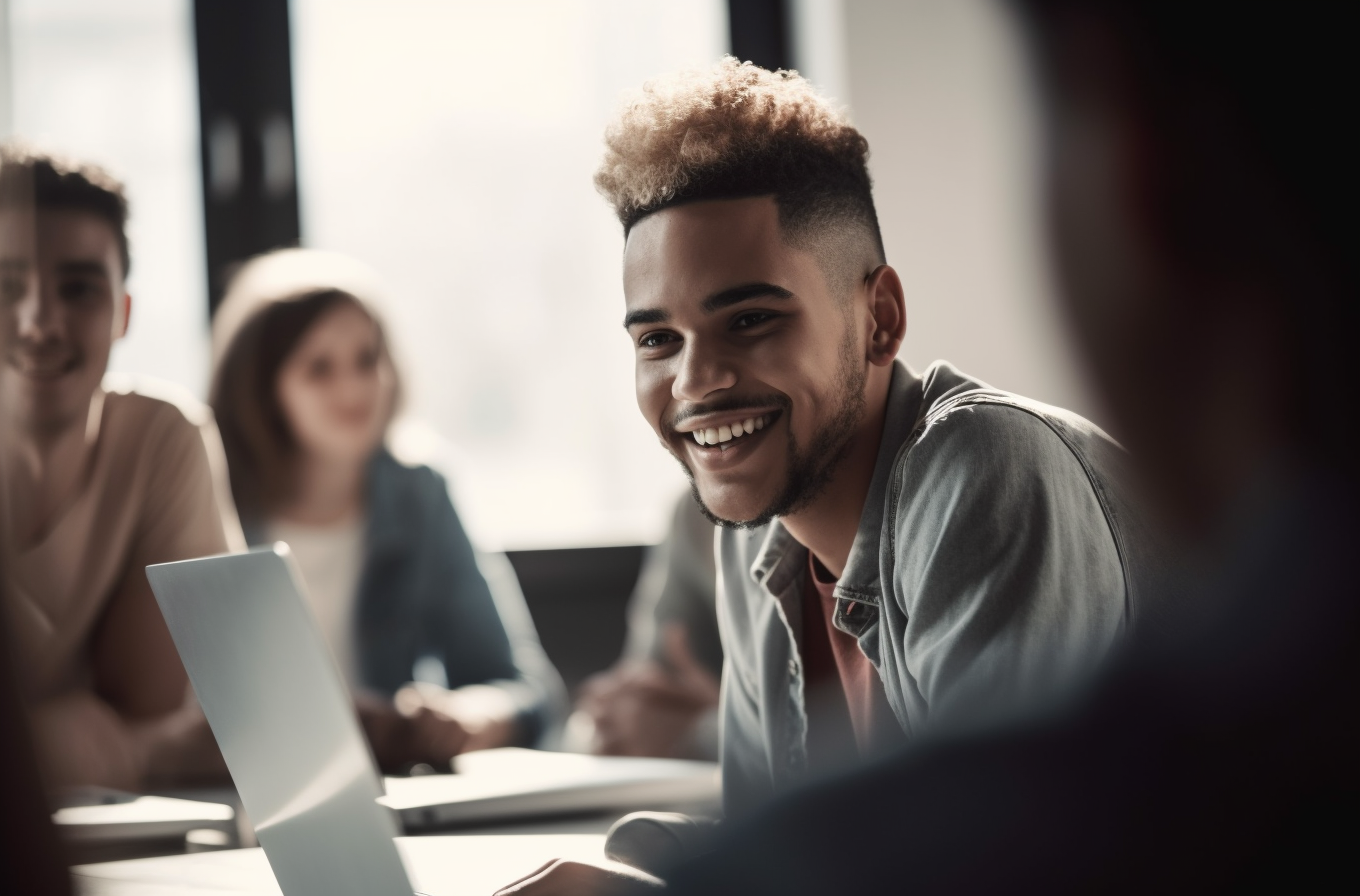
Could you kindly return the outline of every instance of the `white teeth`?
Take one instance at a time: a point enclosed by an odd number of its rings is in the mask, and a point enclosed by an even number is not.
[[[770,415],[762,415],[729,424],[691,431],[696,444],[710,446],[717,446],[758,430],[763,429],[770,420]]]

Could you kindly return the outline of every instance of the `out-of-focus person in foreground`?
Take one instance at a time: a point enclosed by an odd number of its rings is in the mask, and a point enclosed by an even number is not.
[[[382,321],[370,297],[361,264],[341,256],[295,248],[264,255],[247,263],[234,277],[216,319],[214,337],[216,361],[210,399],[223,436],[233,493],[250,543],[288,542],[303,575],[310,607],[350,689],[379,764],[390,771],[418,762],[446,769],[450,757],[469,750],[536,743],[562,714],[563,686],[541,647],[509,562],[500,556],[477,556],[458,518],[443,477],[428,466],[400,462],[385,442],[401,397],[399,380]],[[445,681],[414,681],[418,664],[434,660]]]
[[[9,889],[38,896],[68,896],[72,889],[55,826],[50,820],[49,797],[45,792],[28,719],[14,672],[12,646],[5,613],[0,612],[0,792],[5,795],[0,801],[0,870]],[[0,569],[7,568],[11,545],[7,532],[7,516],[0,513]],[[0,345],[8,333],[8,315],[0,315]],[[6,579],[0,574],[0,608],[6,605]],[[0,506],[4,506],[5,481],[0,476]],[[3,408],[6,392],[0,385],[0,413]],[[0,364],[0,383],[6,378],[6,365]]]
[[[989,387],[940,361],[918,374],[896,359],[906,331],[905,297],[897,274],[886,262],[867,172],[867,141],[796,72],[772,73],[728,58],[714,68],[650,82],[611,125],[597,182],[624,226],[625,327],[636,349],[636,397],[645,418],[691,477],[695,499],[719,525],[719,612],[725,652],[721,754],[727,818],[748,815],[770,798],[861,758],[880,757],[926,734],[982,725],[1065,691],[1097,666],[1143,606],[1144,545],[1124,490],[1121,450],[1096,427],[1074,414]],[[633,857],[622,828],[610,854]]]
[[[1046,106],[1048,211],[1062,294],[1076,337],[1191,571],[1177,591],[1177,623],[1146,634],[1076,704],[1007,733],[937,745],[771,805],[705,859],[674,875],[675,893],[1032,892],[1350,891],[1360,876],[1353,858],[1359,800],[1360,592],[1353,559],[1360,536],[1351,367],[1357,322],[1356,207],[1353,28],[1342,5],[1162,4],[1114,0],[1014,0],[1029,37]],[[648,883],[616,877],[594,892],[648,892]]]
[[[687,494],[676,505],[665,540],[649,550],[629,603],[627,635],[623,655],[613,667],[585,681],[566,731],[567,747],[608,755],[650,756],[714,760],[718,758],[718,703],[723,654],[717,626],[715,588],[714,527]]]
[[[125,227],[128,206],[121,185],[101,169],[7,144],[0,152],[0,287],[6,320],[0,462],[3,468],[7,539],[4,604],[21,692],[30,707],[38,750],[50,786],[88,784],[137,789],[153,778],[164,781],[220,769],[220,758],[189,691],[185,674],[144,574],[145,565],[217,554],[243,544],[227,490],[220,444],[207,409],[166,386],[105,377],[111,346],[127,331],[133,303],[124,286],[130,259]]]

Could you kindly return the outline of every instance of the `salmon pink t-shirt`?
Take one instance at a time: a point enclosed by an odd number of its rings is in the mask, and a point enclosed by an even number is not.
[[[880,755],[905,743],[906,738],[888,702],[878,671],[860,649],[855,637],[833,626],[836,604],[833,592],[836,582],[809,551],[808,585],[803,603],[803,661],[807,691],[809,765],[819,769],[845,763],[850,752],[865,758]]]

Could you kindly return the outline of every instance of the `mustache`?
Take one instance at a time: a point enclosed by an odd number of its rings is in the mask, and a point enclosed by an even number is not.
[[[757,411],[765,411],[773,406],[781,410],[788,410],[792,402],[787,396],[780,394],[772,394],[765,396],[753,396],[725,398],[700,405],[696,405],[678,413],[674,418],[666,423],[666,429],[673,434],[676,427],[688,420],[707,414],[746,410]]]

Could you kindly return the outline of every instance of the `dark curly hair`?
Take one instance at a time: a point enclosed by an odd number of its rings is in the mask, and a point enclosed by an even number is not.
[[[75,210],[92,213],[109,223],[117,237],[123,276],[130,272],[130,250],[126,230],[129,211],[123,184],[102,167],[37,150],[24,144],[11,142],[0,145],[0,208],[30,206],[41,209]]]

